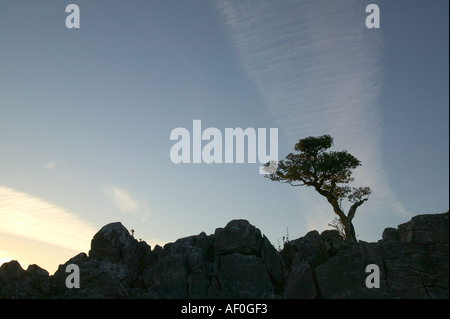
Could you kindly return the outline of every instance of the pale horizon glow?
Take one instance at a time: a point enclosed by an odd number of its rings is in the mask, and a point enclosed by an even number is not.
[[[91,240],[93,236],[98,230],[74,214],[64,209],[37,197],[2,186],[0,186],[0,214],[2,221],[0,224],[0,232],[6,233],[31,239],[81,252],[89,249]]]
[[[23,238],[59,247],[61,259],[57,260],[58,265],[67,261],[62,258],[72,257],[76,254],[82,252],[88,253],[93,236],[99,231],[88,222],[79,218],[76,214],[40,198],[0,185],[0,214],[1,218],[0,229],[0,234],[12,235],[16,238]],[[133,213],[140,208],[139,204],[133,200],[127,192],[114,186],[104,188],[118,209],[124,212]],[[0,265],[11,260],[17,260],[25,270],[28,265],[40,262],[31,260],[9,250],[7,246],[0,250]],[[152,239],[147,242],[153,249],[155,245],[164,245],[166,241],[159,239]],[[57,264],[52,263],[51,269],[47,266],[47,271],[54,271]],[[145,214],[143,220],[147,219],[148,209],[143,207]]]

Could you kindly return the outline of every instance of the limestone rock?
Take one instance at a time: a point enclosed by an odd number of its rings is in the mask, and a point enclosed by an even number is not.
[[[48,272],[36,265],[30,265],[25,271],[17,261],[14,260],[3,264],[0,268],[0,298],[14,299],[25,298],[46,298],[51,297],[52,291]]]
[[[388,227],[383,233],[383,239],[375,243],[369,243],[362,241],[350,244],[340,240],[335,234],[323,232],[320,236],[314,231],[301,238],[288,243],[280,254],[283,258],[288,278],[284,293],[284,297],[294,298],[315,297],[314,291],[311,287],[308,265],[314,275],[315,286],[321,298],[449,298],[449,212],[440,214],[414,216],[409,222],[399,225],[398,229]],[[380,270],[380,288],[366,288],[365,280],[369,274],[364,271],[369,264],[376,264]],[[307,294],[303,291],[313,291]]]
[[[383,240],[390,241],[388,240],[399,241],[400,239],[400,234],[398,229],[394,228],[387,228],[383,231],[382,238]]]
[[[404,242],[412,243],[427,244],[444,243],[448,244],[449,240],[449,212],[442,214],[438,214],[418,215],[414,217],[408,222],[398,226],[400,240]]]
[[[258,254],[262,238],[261,233],[257,228],[245,220],[233,220],[226,225],[224,229],[220,228],[216,229],[214,236],[215,249],[219,255],[223,255],[235,253],[250,254]]]
[[[162,247],[156,246],[153,250],[144,242],[138,242],[121,223],[112,223],[104,226],[93,237],[89,254],[80,253],[61,265],[52,277],[38,265],[31,265],[25,271],[16,260],[6,263],[0,267],[0,298],[233,298],[425,298],[440,299],[449,297],[449,212],[441,214],[419,215],[396,228],[387,228],[378,242],[372,243],[361,241],[354,243],[343,240],[335,230],[326,230],[320,234],[316,231],[309,232],[305,236],[286,243],[282,251],[278,252],[260,230],[245,220],[232,220],[223,228],[217,228],[213,235],[200,234],[179,239]],[[66,288],[67,275],[66,269],[69,264],[78,265],[80,272],[80,288]],[[369,263],[378,266],[380,288],[367,288],[366,281],[369,274],[366,270]]]
[[[287,299],[314,299],[319,297],[312,271],[309,263],[305,261],[302,261],[293,267],[287,279],[283,297]]]

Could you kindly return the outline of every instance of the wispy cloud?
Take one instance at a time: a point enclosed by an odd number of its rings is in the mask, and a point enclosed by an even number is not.
[[[383,78],[381,59],[383,40],[380,30],[370,30],[365,27],[365,4],[359,0],[339,1],[320,0],[308,1],[251,1],[226,0],[216,2],[226,24],[244,69],[257,88],[285,138],[287,145],[293,145],[302,137],[329,134],[334,137],[336,150],[346,149],[361,160],[363,165],[354,172],[359,185],[371,186],[378,203],[402,214],[408,214],[391,190],[387,175],[382,165],[380,140],[382,131],[380,107],[377,103]]]
[[[43,166],[43,168],[50,169],[52,169],[56,167],[56,163],[55,161],[51,161],[49,162]]]
[[[123,189],[119,188],[115,186],[104,186],[103,189],[104,193],[108,196],[116,208],[123,212],[129,213],[136,214],[141,208],[138,202],[132,198],[128,192]]]
[[[77,251],[87,251],[90,246],[90,240],[97,230],[88,223],[73,213],[67,210],[45,200],[4,186],[0,186],[0,232],[6,233],[31,239]]]

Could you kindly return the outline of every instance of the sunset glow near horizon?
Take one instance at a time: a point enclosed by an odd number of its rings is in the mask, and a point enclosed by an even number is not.
[[[53,274],[58,266],[80,252],[89,252],[91,238],[105,224],[118,221],[153,247],[204,231],[210,235],[233,219],[246,219],[261,230],[275,246],[288,231],[290,240],[300,237],[312,230],[324,231],[335,216],[326,200],[309,188],[271,182],[259,173],[260,162],[248,161],[226,160],[225,131],[232,128],[265,129],[269,146],[269,128],[277,129],[278,159],[284,159],[300,138],[330,134],[334,139],[334,150],[346,150],[363,163],[354,173],[354,186],[370,186],[373,192],[368,201],[358,209],[354,222],[358,240],[377,241],[386,227],[396,227],[418,214],[441,213],[449,209],[449,2],[444,0],[391,1],[327,0],[270,1],[240,0],[208,1],[98,1],[76,0],[80,13],[80,28],[67,28],[65,8],[73,1],[4,0],[0,5],[0,263],[17,259],[25,270],[29,264],[37,264]],[[171,151],[177,140],[171,140],[171,132],[179,127],[178,132],[189,132],[190,144],[198,162],[174,163]],[[223,137],[223,163],[206,163],[201,152],[211,131]],[[375,2],[380,10],[380,28],[368,29],[366,7]],[[201,120],[201,132],[194,135],[196,120]],[[254,158],[263,158],[254,147]]]

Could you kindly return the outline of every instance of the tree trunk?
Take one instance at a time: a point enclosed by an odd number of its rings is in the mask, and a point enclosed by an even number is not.
[[[344,230],[345,230],[345,234],[346,238],[347,239],[353,242],[356,242],[356,236],[355,232],[354,227],[351,220],[347,218]]]
[[[345,230],[346,238],[350,239],[351,241],[356,242],[356,236],[354,228],[352,221],[356,213],[356,209],[366,201],[368,199],[365,199],[354,203],[350,208],[346,219]]]
[[[344,230],[346,238],[347,239],[353,242],[356,242],[356,236],[354,228],[352,221],[356,212],[356,210],[366,199],[353,204],[350,208],[347,216],[340,207],[338,201],[334,195],[330,192],[322,190],[318,185],[315,185],[315,188],[318,193],[327,198],[327,200],[331,205],[336,215],[338,215],[341,222],[344,227]]]

